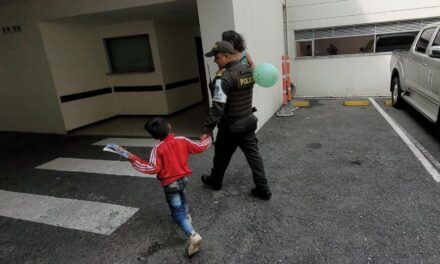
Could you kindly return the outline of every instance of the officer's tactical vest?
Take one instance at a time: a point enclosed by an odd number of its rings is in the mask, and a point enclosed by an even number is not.
[[[253,88],[254,82],[253,78],[252,71],[249,67],[245,65],[240,63],[236,63],[226,70],[231,74],[232,80],[236,80],[236,82],[232,84],[227,100],[225,112],[227,117],[231,119],[239,119],[248,116],[252,114],[252,108]]]

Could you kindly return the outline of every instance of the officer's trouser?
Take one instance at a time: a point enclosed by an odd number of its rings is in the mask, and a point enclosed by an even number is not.
[[[223,180],[225,172],[235,151],[238,146],[242,150],[251,168],[253,174],[253,178],[256,188],[263,190],[269,190],[265,174],[263,162],[258,147],[258,141],[255,134],[255,131],[237,134],[230,134],[227,129],[223,129],[219,128],[215,145],[214,165],[211,172],[212,182],[217,184],[221,184]]]

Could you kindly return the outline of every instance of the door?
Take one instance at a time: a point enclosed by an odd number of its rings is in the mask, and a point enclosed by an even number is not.
[[[440,105],[440,59],[427,56],[424,62],[425,67],[421,77],[425,80],[423,80],[422,84],[426,89],[431,97],[436,109],[439,109]],[[436,46],[440,46],[440,30],[437,30],[437,32],[432,43],[429,47]]]
[[[426,60],[428,57],[428,48],[435,31],[436,31],[436,27],[431,27],[433,28],[428,28],[423,31],[414,48],[413,55],[409,54],[409,61],[406,74],[408,78],[408,85],[412,88],[409,92],[414,92],[421,96],[426,98],[428,92],[426,89],[425,82],[427,77],[426,72],[426,67],[427,65]]]

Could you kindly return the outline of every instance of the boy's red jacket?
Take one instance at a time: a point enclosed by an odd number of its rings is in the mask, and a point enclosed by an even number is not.
[[[176,137],[172,134],[169,134],[166,138],[152,149],[149,162],[146,161],[135,155],[131,154],[128,158],[134,168],[142,173],[151,174],[157,174],[157,179],[161,181],[161,186],[165,186],[185,176],[191,175],[191,171],[188,166],[188,160],[189,154],[195,154],[203,152],[209,147],[212,142],[212,138],[208,137],[199,142],[195,142],[185,137]]]

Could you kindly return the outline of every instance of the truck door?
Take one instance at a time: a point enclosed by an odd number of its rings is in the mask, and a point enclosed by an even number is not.
[[[440,59],[431,57],[427,56],[429,57],[424,58],[423,65],[427,65],[423,69],[422,75],[421,76],[422,80],[422,84],[426,89],[431,96],[436,107],[438,110],[440,103]],[[430,47],[435,46],[440,46],[440,30],[437,28],[437,33]]]
[[[408,57],[407,72],[405,72],[407,79],[407,83],[410,88],[410,93],[417,93],[410,96],[422,98],[426,97],[426,91],[422,84],[424,78],[420,77],[424,74],[426,66],[425,58],[428,58],[428,50],[429,44],[433,35],[436,30],[436,26],[431,28],[428,28],[423,31],[414,48],[410,53]]]

